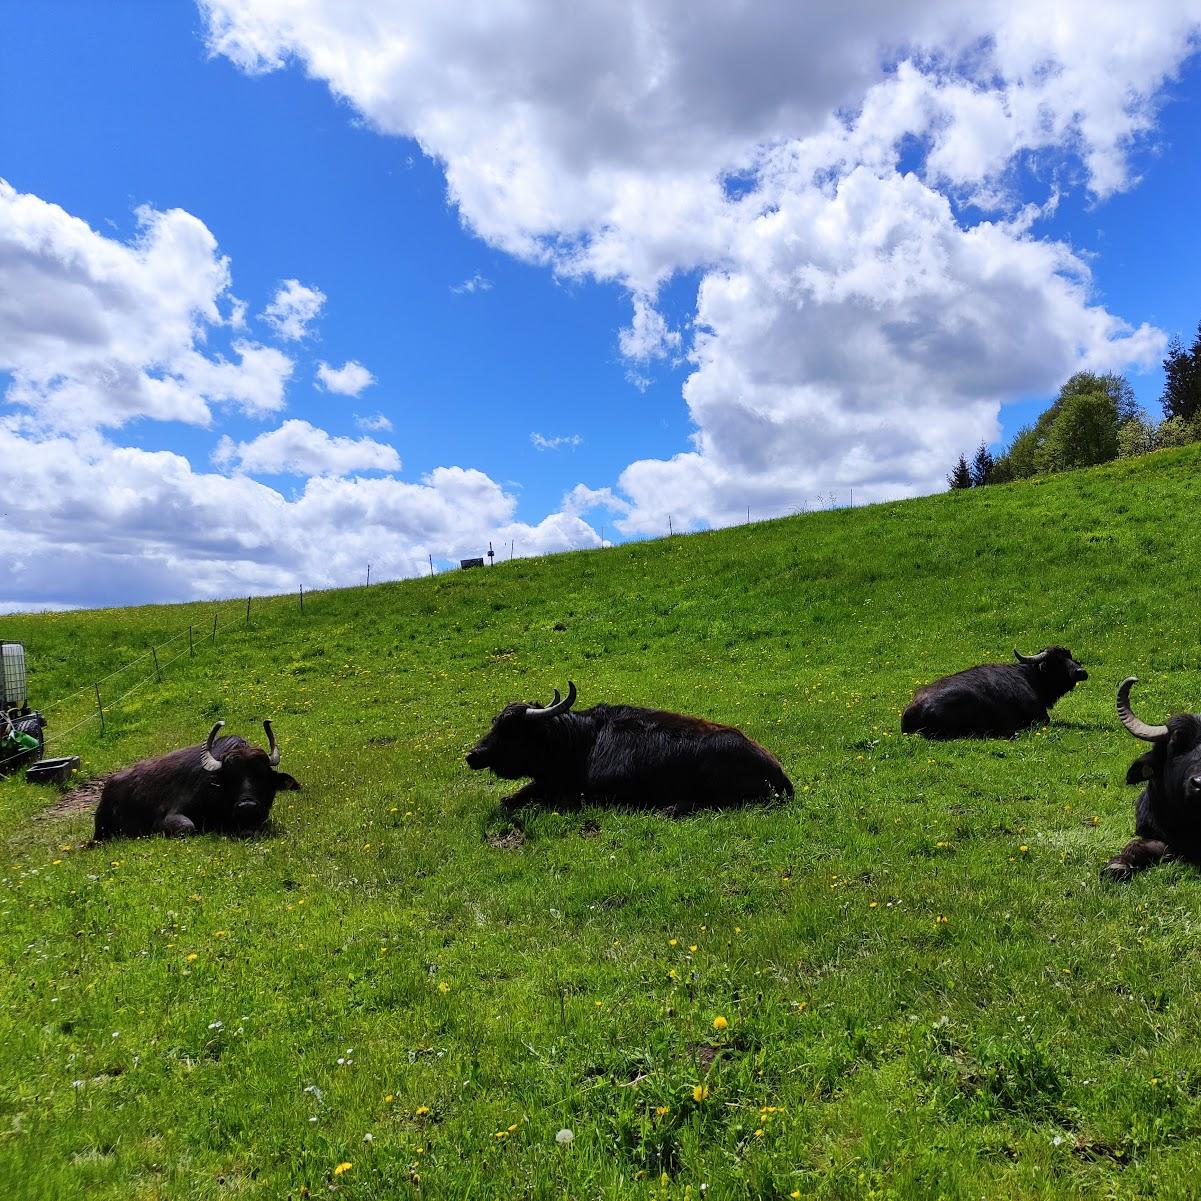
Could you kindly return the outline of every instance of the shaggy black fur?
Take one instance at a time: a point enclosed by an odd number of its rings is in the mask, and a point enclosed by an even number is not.
[[[267,752],[234,735],[215,739],[212,754],[222,761],[220,771],[208,772],[202,765],[204,743],[138,762],[108,778],[95,814],[95,839],[156,834],[183,836],[202,831],[238,831],[258,828],[267,821],[277,790],[299,790],[300,786],[292,776],[272,769]]]
[[[588,709],[547,718],[527,716],[527,703],[512,703],[494,719],[491,729],[465,757],[471,769],[489,769],[504,780],[531,777],[533,781],[505,800],[509,806],[534,801],[565,804],[584,800],[681,809],[743,803],[778,795],[793,796],[793,786],[773,755],[735,728],[676,713],[630,706],[600,704]]]
[[[919,733],[932,740],[971,737],[1009,737],[1034,725],[1048,723],[1050,708],[1078,682],[1088,679],[1088,674],[1065,647],[1048,647],[1043,662],[976,666],[936,680],[920,689],[902,715],[902,733]]]

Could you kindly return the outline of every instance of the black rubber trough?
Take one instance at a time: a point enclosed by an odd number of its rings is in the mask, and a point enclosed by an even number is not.
[[[66,781],[74,770],[80,766],[80,758],[76,756],[62,757],[43,759],[28,766],[26,770],[26,781],[33,783],[49,783]]]

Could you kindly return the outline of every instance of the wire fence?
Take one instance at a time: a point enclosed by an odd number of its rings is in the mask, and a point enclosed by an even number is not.
[[[63,742],[68,736],[93,723],[98,723],[102,734],[106,729],[105,719],[129,697],[152,683],[163,683],[163,671],[185,657],[194,657],[206,646],[215,646],[219,634],[230,632],[233,628],[245,628],[249,625],[252,597],[247,597],[244,619],[228,618],[222,623],[214,613],[211,627],[206,624],[203,638],[196,637],[197,625],[193,623],[165,641],[157,643],[107,674],[44,706],[34,706],[35,713],[68,714],[80,697],[90,693],[95,695],[95,710],[63,729],[56,728],[54,723],[46,722],[46,726],[54,731],[43,740],[43,750]],[[153,671],[138,679],[117,696],[105,699],[101,687],[146,660],[153,662]],[[28,758],[31,752],[23,750],[0,759],[0,774],[12,763]],[[177,653],[166,659],[161,659],[159,653],[184,639],[188,643]],[[303,594],[300,607],[303,613]]]

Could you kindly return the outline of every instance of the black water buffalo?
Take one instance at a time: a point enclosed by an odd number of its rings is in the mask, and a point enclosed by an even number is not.
[[[1183,714],[1170,717],[1166,724],[1151,726],[1134,715],[1129,704],[1129,692],[1138,679],[1130,676],[1120,684],[1117,695],[1117,713],[1124,727],[1137,738],[1152,744],[1152,749],[1134,760],[1127,773],[1127,783],[1145,785],[1136,802],[1136,838],[1106,864],[1102,873],[1106,878],[1124,880],[1164,859],[1179,859],[1201,866],[1201,715]]]
[[[281,759],[270,721],[263,722],[270,750],[265,751],[236,736],[217,737],[225,722],[214,723],[205,743],[141,761],[111,776],[105,783],[95,817],[95,839],[156,834],[184,836],[201,831],[243,831],[261,827],[267,820],[277,791],[300,789],[293,776],[273,770]]]
[[[980,665],[939,679],[918,690],[902,717],[902,733],[919,733],[932,740],[971,737],[1009,737],[1028,727],[1049,722],[1049,709],[1078,682],[1088,679],[1088,674],[1067,649],[1054,645],[1028,657],[1015,650],[1018,664]]]
[[[578,694],[573,682],[564,700],[556,689],[551,706],[543,707],[520,702],[509,704],[493,721],[491,729],[465,757],[471,769],[489,768],[502,779],[532,777],[532,781],[502,802],[513,806],[534,801],[569,804],[582,799],[640,806],[663,806],[680,810],[793,795],[793,786],[774,756],[735,728],[676,713],[623,705],[600,704],[578,712],[570,712]]]

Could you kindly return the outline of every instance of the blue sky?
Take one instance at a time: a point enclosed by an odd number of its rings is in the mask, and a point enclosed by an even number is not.
[[[0,291],[36,287],[38,302],[0,309],[0,438],[6,521],[20,530],[14,579],[0,589],[0,609],[161,599],[349,582],[369,556],[394,576],[512,540],[529,554],[660,532],[669,513],[681,529],[813,507],[831,494],[880,500],[937,489],[954,455],[984,437],[1001,445],[1077,366],[1126,371],[1145,406],[1157,414],[1164,338],[1192,334],[1201,315],[1201,245],[1192,215],[1201,186],[1201,6],[1152,5],[1140,35],[1123,40],[1121,6],[1061,7],[1062,40],[1042,42],[1017,5],[982,8],[967,35],[951,6],[864,3],[821,19],[765,2],[760,21],[732,30],[721,7],[702,6],[691,29],[677,30],[656,0],[562,10],[530,0],[494,16],[446,5],[262,0],[18,4],[0,3],[0,172],[11,207],[0,219]],[[325,296],[302,339],[285,338],[260,316],[287,279]],[[170,271],[138,257],[159,213],[190,216],[161,226],[164,247],[183,231],[185,274],[198,293],[175,313]],[[79,544],[87,582],[66,586],[38,564],[48,545]],[[355,361],[375,378],[357,397],[321,389],[313,371]],[[63,495],[54,464],[76,462],[81,499]],[[657,43],[640,45],[650,13]]]

